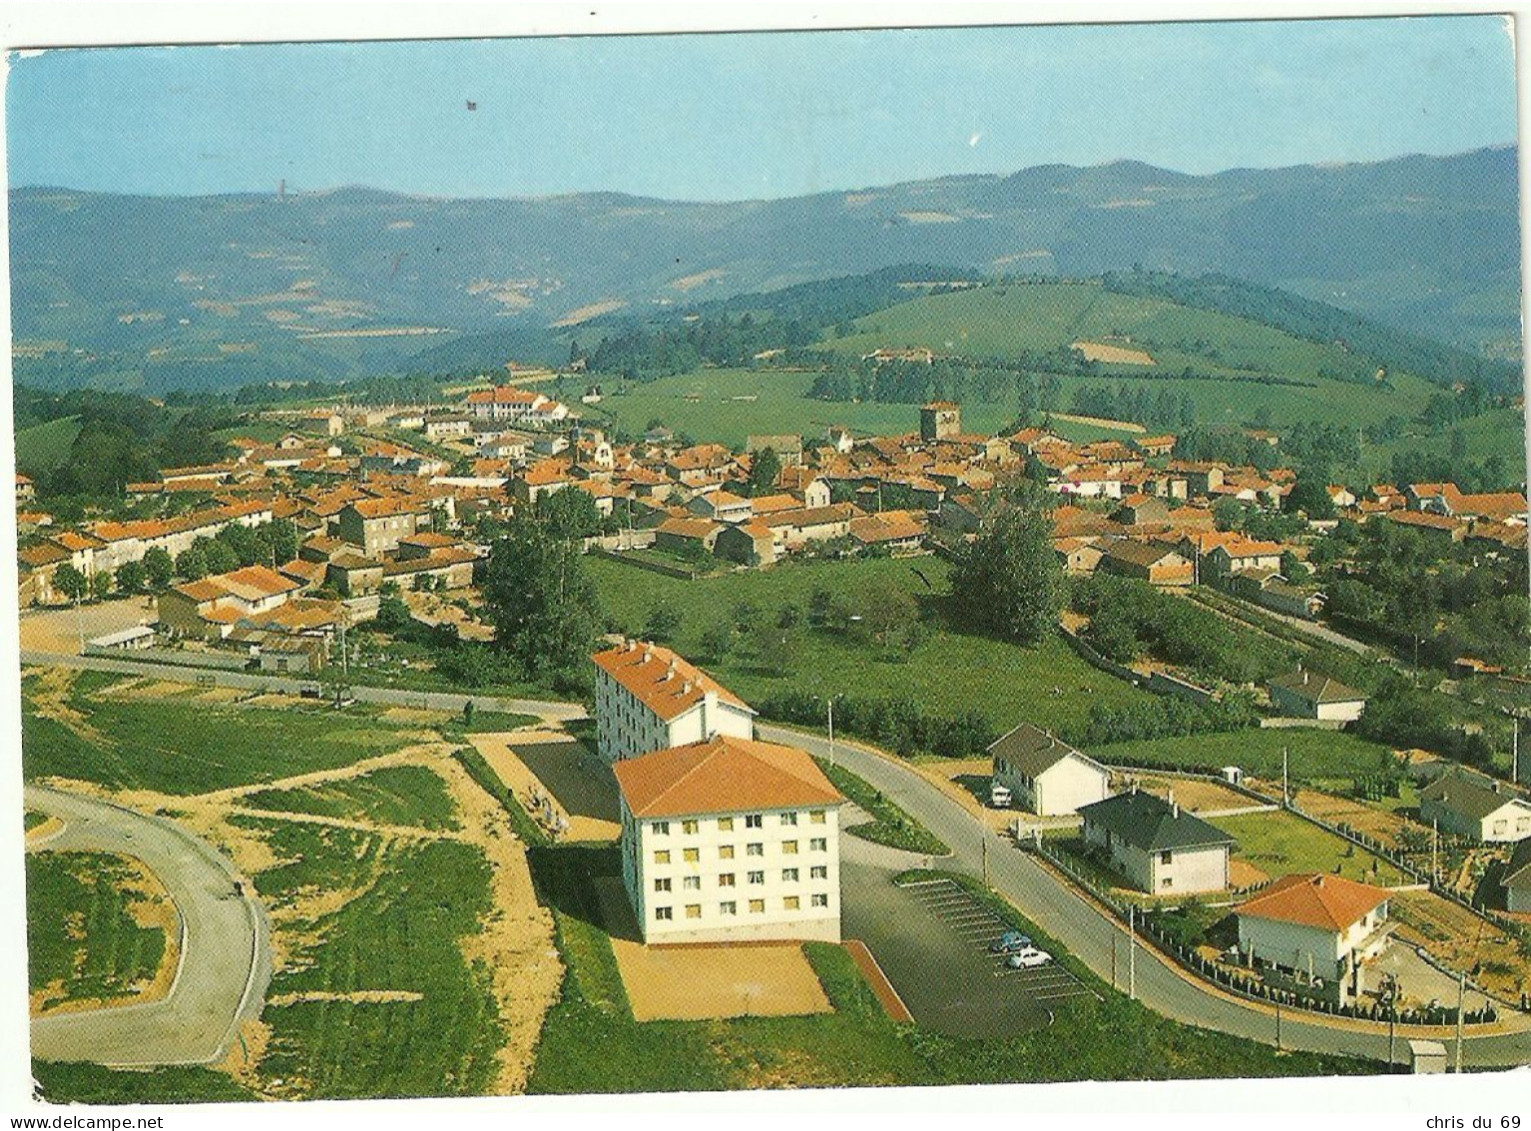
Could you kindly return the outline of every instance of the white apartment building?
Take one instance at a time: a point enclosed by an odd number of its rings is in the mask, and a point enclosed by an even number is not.
[[[610,764],[658,750],[703,741],[719,735],[753,739],[755,711],[725,687],[670,650],[652,643],[630,642],[595,654],[592,658],[597,670],[595,702],[599,753]]]
[[[614,767],[621,794],[621,840],[624,884],[645,944],[796,940],[840,941],[839,806],[844,800],[807,753],[797,748],[719,735],[711,739],[619,761]]]

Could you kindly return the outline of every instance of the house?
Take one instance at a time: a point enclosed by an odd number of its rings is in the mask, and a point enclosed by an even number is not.
[[[715,552],[717,556],[749,566],[756,567],[771,565],[776,561],[775,536],[772,528],[759,521],[725,525],[718,533],[715,542]]]
[[[803,459],[803,444],[801,435],[749,435],[746,439],[745,449],[751,456],[769,448],[777,457],[783,467],[794,467],[800,465]]]
[[[720,734],[745,739],[753,739],[755,711],[745,702],[677,654],[660,646],[633,640],[595,654],[591,659],[596,668],[596,717],[599,754],[610,764],[654,751],[710,739]]]
[[[1094,544],[1093,539],[1074,537],[1063,537],[1053,539],[1054,551],[1067,574],[1079,576],[1088,576],[1095,572],[1103,557],[1103,552]]]
[[[695,547],[699,547],[709,553],[714,551],[719,534],[724,530],[724,525],[705,518],[671,516],[663,520],[655,529],[655,548],[675,552],[695,552]]]
[[[1167,587],[1188,586],[1193,582],[1194,567],[1172,547],[1160,544],[1139,542],[1124,538],[1112,540],[1101,547],[1100,569],[1117,575],[1146,581],[1155,586]]]
[[[347,503],[337,514],[335,527],[338,538],[360,549],[362,556],[379,559],[385,552],[396,549],[401,539],[409,538],[422,528],[429,526],[428,508],[410,498],[373,498]]]
[[[424,422],[425,437],[432,442],[467,437],[472,434],[472,418],[465,414],[449,414],[427,417]]]
[[[1107,858],[1111,867],[1138,889],[1155,894],[1190,894],[1225,890],[1229,885],[1231,852],[1235,844],[1234,838],[1180,808],[1176,802],[1134,789],[1079,808],[1085,842]]]
[[[1464,837],[1480,843],[1512,843],[1531,838],[1531,804],[1508,786],[1493,779],[1456,767],[1420,790],[1420,821],[1438,827],[1441,832]]]
[[[847,526],[850,537],[862,548],[882,548],[894,553],[916,551],[922,546],[927,534],[927,526],[911,511],[887,511],[879,514],[865,515],[850,519]]]
[[[1123,498],[1120,505],[1113,513],[1111,517],[1117,522],[1127,526],[1137,526],[1163,524],[1168,523],[1170,511],[1168,505],[1161,499],[1152,495],[1138,493]]]
[[[960,405],[950,402],[931,402],[920,409],[920,435],[922,440],[928,443],[962,434]]]
[[[1273,704],[1283,716],[1336,721],[1355,721],[1363,713],[1367,700],[1365,694],[1325,675],[1301,668],[1294,672],[1273,678],[1266,684]]]
[[[326,658],[324,643],[311,637],[270,634],[258,646],[258,664],[261,671],[282,674],[314,674],[325,666]]]
[[[1428,510],[1393,510],[1385,512],[1385,519],[1399,526],[1417,531],[1428,539],[1440,543],[1456,543],[1462,541],[1471,525],[1467,520]]]
[[[836,942],[840,939],[838,808],[845,800],[805,751],[792,747],[723,735],[617,762],[614,768],[619,788],[623,882],[645,945],[750,942],[803,939]]]
[[[1531,837],[1518,842],[1501,880],[1506,896],[1506,909],[1511,912],[1531,914]]]
[[[1339,1002],[1350,1001],[1365,988],[1363,965],[1381,953],[1393,928],[1389,920],[1389,891],[1336,876],[1319,873],[1285,875],[1236,908],[1240,951],[1248,962],[1267,973],[1267,981],[1303,988],[1320,996],[1336,995]]]
[[[336,556],[327,563],[326,584],[346,598],[370,595],[378,592],[383,582],[384,562],[348,552]]]
[[[1171,454],[1178,439],[1173,435],[1164,435],[1139,437],[1129,441],[1132,447],[1146,457],[1151,457],[1167,456]]]
[[[723,490],[718,490],[705,494],[699,495],[692,499],[688,505],[688,510],[693,514],[717,523],[740,523],[748,521],[753,516],[753,508],[751,500]]]
[[[1214,577],[1225,578],[1250,570],[1263,569],[1279,571],[1281,565],[1282,545],[1275,542],[1249,539],[1239,536],[1214,545],[1205,555],[1206,565]]]
[[[1109,796],[1110,773],[1104,766],[1045,731],[1028,724],[1021,724],[990,745],[993,783],[1009,788],[1012,797],[1020,807],[1040,816],[1072,815],[1082,806],[1103,800]]]
[[[253,565],[219,575],[214,575],[172,587],[160,594],[157,604],[161,629],[177,635],[221,639],[244,617],[271,611],[286,602],[293,593],[302,588],[301,584],[265,566]]]

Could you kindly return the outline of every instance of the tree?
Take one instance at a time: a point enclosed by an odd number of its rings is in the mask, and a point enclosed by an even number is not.
[[[104,600],[110,593],[113,581],[112,575],[104,570],[93,575],[90,585],[92,596],[97,600]]]
[[[207,559],[204,552],[200,547],[193,545],[176,557],[174,564],[176,574],[186,580],[191,581],[201,579],[207,575],[209,570]]]
[[[774,493],[782,467],[781,461],[772,447],[765,447],[754,454],[747,485],[748,495],[759,496]]]
[[[280,518],[257,528],[257,534],[270,548],[272,561],[279,564],[291,561],[297,557],[299,541],[296,527],[290,519]]]
[[[115,580],[118,590],[127,594],[136,594],[143,591],[147,575],[146,566],[141,562],[130,562],[122,565],[117,571]]]
[[[960,558],[952,575],[952,597],[958,617],[970,625],[1007,639],[1028,643],[1036,642],[1055,624],[1063,596],[1062,567],[1052,549],[1050,522],[1041,513],[1009,510],[999,514]]]
[[[712,624],[702,634],[700,642],[702,652],[711,661],[720,662],[727,657],[733,648],[734,638],[733,628],[728,624],[720,621]]]
[[[683,621],[681,612],[665,601],[661,601],[650,609],[643,632],[646,639],[657,642],[665,643],[673,640]]]
[[[208,541],[203,550],[207,573],[214,575],[227,573],[239,568],[243,564],[251,564],[242,562],[238,554],[224,541],[216,538]]]
[[[145,569],[148,582],[155,590],[162,589],[169,585],[175,573],[175,564],[168,552],[161,547],[151,547],[146,553],[142,563]]]
[[[600,533],[605,521],[593,497],[585,491],[572,487],[539,496],[532,509],[532,520],[547,530],[553,538],[561,540],[586,537]]]
[[[494,545],[486,568],[483,589],[489,619],[494,624],[496,649],[515,658],[530,676],[545,676],[560,672],[573,674],[587,660],[600,619],[597,594],[583,571],[578,548],[557,538],[537,522],[519,518],[512,523],[510,533]]]
[[[1285,509],[1290,512],[1302,511],[1309,519],[1325,520],[1335,517],[1335,506],[1329,494],[1327,477],[1309,474],[1298,478],[1285,500]]]
[[[53,587],[69,599],[75,601],[81,600],[86,594],[89,588],[89,582],[83,573],[71,564],[66,563],[59,566],[53,576]]]

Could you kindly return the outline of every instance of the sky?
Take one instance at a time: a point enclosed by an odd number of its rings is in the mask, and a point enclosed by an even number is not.
[[[1089,166],[1127,157],[1195,174],[1231,168],[1375,160],[1407,153],[1452,153],[1515,140],[1515,62],[1507,27],[1498,16],[708,35],[77,49],[11,57],[5,98],[9,182],[158,195],[327,188],[350,183],[432,196],[510,197],[608,190],[687,201],[774,198],[953,174],[1001,173],[1048,162]]]

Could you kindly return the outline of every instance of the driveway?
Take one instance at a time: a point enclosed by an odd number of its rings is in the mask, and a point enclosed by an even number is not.
[[[986,852],[991,884],[1043,930],[1053,936],[1105,980],[1111,977],[1113,948],[1125,955],[1127,942],[1124,927],[1054,875],[1034,857],[986,830],[959,804],[913,770],[863,746],[838,739],[834,753],[840,763],[889,797],[954,849],[943,868],[981,876]],[[1192,980],[1148,948],[1137,947],[1136,996],[1150,1008],[1179,1022],[1275,1044],[1276,1016],[1264,1007],[1223,995],[1200,981]],[[1388,1060],[1389,1042],[1386,1028],[1342,1019],[1325,1024],[1284,1011],[1280,1022],[1282,1047]],[[1531,1019],[1518,1013],[1509,1016],[1498,1032],[1469,1037],[1464,1041],[1463,1062],[1468,1067],[1502,1067],[1531,1063]],[[758,728],[761,740],[792,744],[827,757],[829,744],[816,734],[764,724]],[[1408,1056],[1404,1037],[1441,1038],[1441,1031],[1399,1027],[1399,1061]]]
[[[228,1050],[241,1022],[259,1016],[272,969],[266,911],[246,886],[243,898],[234,893],[237,873],[232,863],[206,843],[172,822],[89,797],[30,784],[24,790],[25,806],[64,820],[64,829],[29,848],[33,851],[93,851],[137,857],[162,881],[178,911],[182,933],[181,959],[168,995],[156,1002],[43,1017],[31,1022],[32,1056],[54,1061],[88,1061],[115,1067],[143,1067],[208,1063],[220,1059]]]

